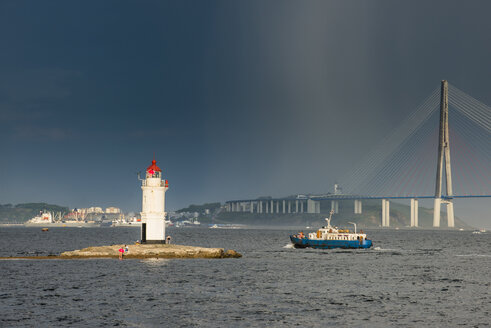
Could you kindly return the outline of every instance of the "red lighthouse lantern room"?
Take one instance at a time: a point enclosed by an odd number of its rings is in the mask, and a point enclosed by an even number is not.
[[[162,172],[160,168],[156,165],[156,160],[152,160],[152,164],[146,169],[146,178],[161,178]]]

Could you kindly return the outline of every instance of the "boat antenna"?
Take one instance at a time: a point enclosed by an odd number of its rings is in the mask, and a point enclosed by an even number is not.
[[[355,235],[357,233],[356,224],[356,223],[351,222],[347,222],[354,225],[354,229]]]
[[[331,228],[331,224],[330,224],[332,216],[334,212],[334,211],[335,210],[331,209],[329,218],[324,219],[326,220],[328,224],[328,228]]]

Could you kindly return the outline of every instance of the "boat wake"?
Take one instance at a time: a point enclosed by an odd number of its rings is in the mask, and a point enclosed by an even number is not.
[[[282,247],[283,248],[289,249],[293,249],[294,247],[295,246],[291,243],[288,243],[288,244]]]
[[[399,252],[402,250],[398,249],[387,249],[379,247],[374,247],[373,250],[375,251],[390,252]]]
[[[491,257],[491,254],[458,254],[454,256],[461,257]]]

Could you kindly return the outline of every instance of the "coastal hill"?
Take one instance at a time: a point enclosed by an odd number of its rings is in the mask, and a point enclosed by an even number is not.
[[[44,203],[24,203],[15,205],[11,204],[0,204],[0,223],[23,223],[36,216],[42,211],[48,211],[56,213],[60,212],[62,213],[66,213],[69,211],[68,207]]]
[[[202,205],[196,205],[192,204],[185,208],[176,211],[177,213],[190,212],[206,213],[208,212],[212,213],[221,207],[221,203],[217,202],[213,203],[206,203]]]
[[[191,205],[175,212],[181,213],[186,212],[198,212],[200,223],[209,224],[238,224],[262,226],[304,226],[319,227],[325,224],[324,218],[329,216],[330,206],[330,201],[321,201],[321,214],[302,213],[278,214],[262,214],[242,212],[226,212],[223,205],[218,202],[199,205]],[[379,227],[381,222],[381,205],[379,200],[364,200],[362,214],[354,214],[353,201],[339,201],[339,213],[333,215],[332,224],[341,227],[352,226],[347,222],[356,222],[359,228],[370,228]],[[17,205],[9,204],[0,205],[0,223],[23,223],[36,216],[42,211],[48,211],[56,213],[66,213],[70,210],[65,206],[43,203],[22,203]],[[390,208],[390,227],[406,227],[410,225],[410,206],[391,201]],[[419,227],[426,228],[431,228],[433,219],[433,209],[419,207]],[[456,217],[455,222],[456,228],[473,228]],[[446,213],[442,212],[441,226],[446,228]]]

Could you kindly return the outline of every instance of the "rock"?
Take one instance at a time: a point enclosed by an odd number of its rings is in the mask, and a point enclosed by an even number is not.
[[[239,258],[243,256],[239,253],[233,250],[226,250],[228,251],[224,252],[224,256],[222,257],[227,258]]]
[[[233,250],[228,250],[226,251],[222,248],[208,248],[168,244],[140,244],[136,245],[128,245],[128,253],[124,255],[124,258],[133,258],[137,259],[146,258],[238,258],[242,255]],[[111,246],[106,246],[90,247],[80,250],[65,252],[61,253],[59,257],[65,259],[88,258],[119,258],[119,253],[118,251],[123,245],[113,245]]]

